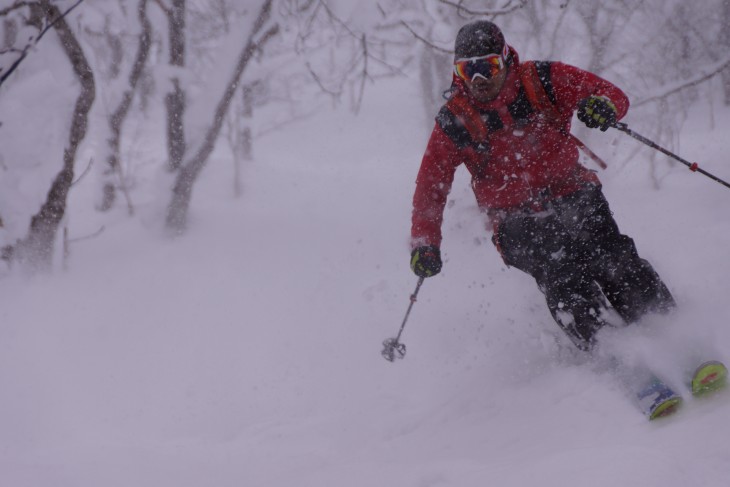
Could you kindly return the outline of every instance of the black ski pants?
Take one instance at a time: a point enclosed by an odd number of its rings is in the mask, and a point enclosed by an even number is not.
[[[639,256],[633,240],[620,232],[600,187],[591,186],[570,195],[551,201],[546,211],[535,213],[516,213],[505,216],[499,225],[494,238],[507,265],[515,267],[533,276],[544,295],[553,318],[580,349],[588,350],[593,346],[595,333],[607,323],[605,312],[610,305],[627,324],[637,321],[646,313],[667,311],[675,306],[672,295],[650,264]]]

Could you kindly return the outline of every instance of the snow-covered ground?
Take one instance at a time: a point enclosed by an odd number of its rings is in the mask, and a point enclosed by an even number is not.
[[[72,237],[86,235],[105,225],[102,235],[73,244],[69,270],[46,278],[8,274],[0,283],[0,485],[11,487],[374,486],[640,486],[645,487],[724,486],[730,478],[729,394],[693,402],[672,419],[649,423],[614,381],[570,349],[552,321],[531,278],[501,264],[470,193],[465,169],[460,171],[446,213],[443,274],[425,281],[402,338],[409,348],[405,360],[389,364],[380,355],[382,339],[396,335],[417,280],[408,269],[410,209],[414,180],[429,130],[422,121],[415,79],[385,82],[368,91],[362,114],[325,113],[257,139],[256,160],[245,168],[245,196],[233,199],[229,155],[221,145],[194,194],[189,233],[174,241],[162,233],[163,210],[169,199],[164,178],[154,179],[154,161],[164,159],[162,144],[135,147],[136,155],[150,162],[138,177],[137,216],[98,214],[92,208],[97,189],[92,181],[74,187],[68,221]],[[677,165],[654,190],[647,166],[639,156],[627,165],[614,164],[601,176],[618,222],[669,284],[680,305],[679,312],[613,338],[628,359],[643,358],[679,386],[682,360],[696,352],[727,359],[730,348],[730,259],[730,191]],[[730,111],[717,111],[714,130],[700,106],[682,133],[681,153],[728,180],[726,150]],[[632,138],[613,132],[592,137],[612,142],[617,161],[637,147]]]

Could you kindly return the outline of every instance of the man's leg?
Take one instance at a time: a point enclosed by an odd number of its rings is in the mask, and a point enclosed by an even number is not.
[[[571,237],[554,216],[515,215],[507,218],[500,224],[496,239],[506,264],[513,266],[533,276],[544,295],[549,309],[554,319],[579,348],[586,350],[591,348],[595,333],[606,324],[601,318],[601,310],[606,308],[605,298],[591,276],[576,257],[574,245]]]
[[[639,256],[634,243],[630,237],[621,234],[610,210],[608,203],[599,188],[590,188],[557,201],[555,207],[556,214],[561,222],[571,232],[584,263],[601,287],[606,297],[614,308],[627,323],[635,322],[647,313],[668,311],[676,305],[667,287],[650,264]]]

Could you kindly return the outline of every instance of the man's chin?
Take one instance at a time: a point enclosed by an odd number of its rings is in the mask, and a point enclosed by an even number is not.
[[[473,98],[480,102],[486,102],[491,101],[497,96],[489,91],[473,90],[472,90],[472,94]]]

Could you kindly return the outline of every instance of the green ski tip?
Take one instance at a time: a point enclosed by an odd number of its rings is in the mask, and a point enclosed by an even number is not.
[[[667,399],[654,407],[654,408],[649,415],[649,420],[654,420],[660,418],[669,416],[673,414],[678,411],[682,404],[682,398],[678,396],[674,396]]]
[[[701,397],[719,390],[725,387],[727,383],[728,370],[724,364],[718,361],[708,361],[699,366],[695,371],[692,378],[691,383],[692,394],[696,397]]]

